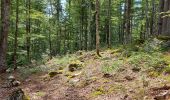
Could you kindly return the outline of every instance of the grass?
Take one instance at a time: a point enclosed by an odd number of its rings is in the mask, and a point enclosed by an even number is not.
[[[47,71],[46,70],[46,68],[44,67],[39,66],[35,67],[30,67],[32,68],[27,67],[23,67],[19,68],[19,72],[21,77],[24,79],[28,78],[30,75],[39,73]]]
[[[104,63],[102,67],[102,72],[105,73],[112,73],[114,71],[118,70],[118,67],[119,69],[122,65],[123,67],[123,60],[118,60],[114,61],[110,66],[108,63]]]

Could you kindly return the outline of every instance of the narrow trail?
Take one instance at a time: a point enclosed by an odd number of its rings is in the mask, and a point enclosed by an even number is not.
[[[108,51],[106,51],[101,53],[102,55],[102,59],[96,58],[95,55],[91,54],[90,55],[87,53],[80,57],[79,58],[78,60],[82,61],[85,67],[77,72],[77,71],[70,73],[71,72],[67,73],[67,68],[62,70],[66,70],[65,72],[56,75],[52,77],[49,77],[49,73],[45,73],[35,74],[30,76],[25,80],[22,81],[21,87],[24,91],[30,98],[30,100],[170,100],[168,99],[158,99],[154,99],[156,96],[162,93],[170,93],[170,88],[168,89],[164,88],[160,92],[160,89],[156,90],[152,89],[155,88],[164,87],[164,85],[170,86],[169,82],[168,82],[164,79],[161,78],[163,77],[159,77],[151,78],[153,77],[148,77],[146,71],[145,73],[144,69],[138,70],[134,70],[130,65],[126,64],[118,70],[111,74],[104,74],[101,70],[102,67],[105,63],[106,65],[110,64],[118,59],[115,55]],[[1,89],[0,88],[1,98],[3,98],[4,93],[7,94]]]

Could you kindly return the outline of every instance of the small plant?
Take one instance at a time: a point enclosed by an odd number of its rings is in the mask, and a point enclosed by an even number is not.
[[[23,79],[28,78],[30,75],[42,72],[45,72],[47,70],[45,68],[38,66],[36,67],[30,67],[32,68],[26,67],[28,68],[23,67],[19,68],[19,71]]]
[[[131,56],[128,60],[129,64],[130,64],[135,67],[139,67],[150,68],[158,69],[156,68],[160,69],[159,68],[164,66],[165,63],[163,59],[161,59],[162,57],[162,55],[158,53],[152,53],[150,54],[142,52],[138,52],[140,53],[136,53]]]
[[[122,65],[123,67],[123,61],[121,60],[116,60],[118,61],[114,61],[112,64],[112,65],[109,66],[108,64],[104,64],[102,67],[102,72],[105,73],[112,73],[114,71],[118,70],[118,67],[119,69]]]
[[[94,97],[104,94],[105,94],[106,91],[105,90],[103,86],[101,86],[99,87],[92,92],[91,95]]]

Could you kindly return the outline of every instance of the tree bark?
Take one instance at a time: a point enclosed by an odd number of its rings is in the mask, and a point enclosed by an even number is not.
[[[17,69],[17,54],[18,40],[18,29],[19,15],[18,17],[19,9],[19,0],[16,0],[16,16],[15,29],[15,34],[14,47],[14,69]]]
[[[96,9],[95,7],[96,11],[96,52],[98,56],[101,56],[99,52],[100,39],[99,32],[99,0],[96,0]]]
[[[5,72],[6,68],[7,70],[6,60],[7,46],[7,42],[9,30],[9,26],[10,12],[10,1],[12,0],[1,0],[1,20],[2,24],[1,26],[0,41],[0,73]]]
[[[29,64],[31,62],[30,51],[30,30],[31,32],[30,26],[31,28],[30,21],[31,21],[30,18],[30,10],[31,8],[30,7],[31,3],[30,5],[30,0],[26,0],[26,17],[27,15],[26,20],[26,37],[27,35],[26,39],[26,43],[27,53],[27,59]]]

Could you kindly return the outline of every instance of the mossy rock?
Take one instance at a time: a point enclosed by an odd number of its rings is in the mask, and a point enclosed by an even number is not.
[[[115,49],[111,51],[111,55],[112,54],[123,52],[123,50],[119,48],[120,49]]]
[[[96,90],[92,92],[91,95],[91,96],[96,97],[100,95],[107,93],[106,92],[103,86],[98,87],[97,89],[94,89]]]
[[[148,76],[151,77],[158,77],[159,75],[159,73],[155,71],[152,71],[148,73]]]
[[[170,54],[164,55],[164,58],[163,58],[166,64],[170,64]]]
[[[164,41],[170,40],[170,36],[166,36],[160,35],[156,37],[158,38],[156,39],[162,40],[166,40]]]
[[[24,91],[23,90],[19,88],[19,89],[16,90],[12,92],[12,94],[6,99],[9,100],[30,100],[29,96],[25,95]]]
[[[83,63],[81,61],[77,60],[72,62],[68,65],[68,69],[71,73],[72,72],[79,70],[83,68]]]
[[[134,72],[138,72],[142,69],[139,67],[133,67],[132,70]]]
[[[47,74],[51,77],[57,76],[56,75],[64,73],[63,72],[63,70],[60,70],[56,71],[52,71]]]
[[[83,51],[78,51],[77,50],[76,55],[80,56],[83,55]]]

